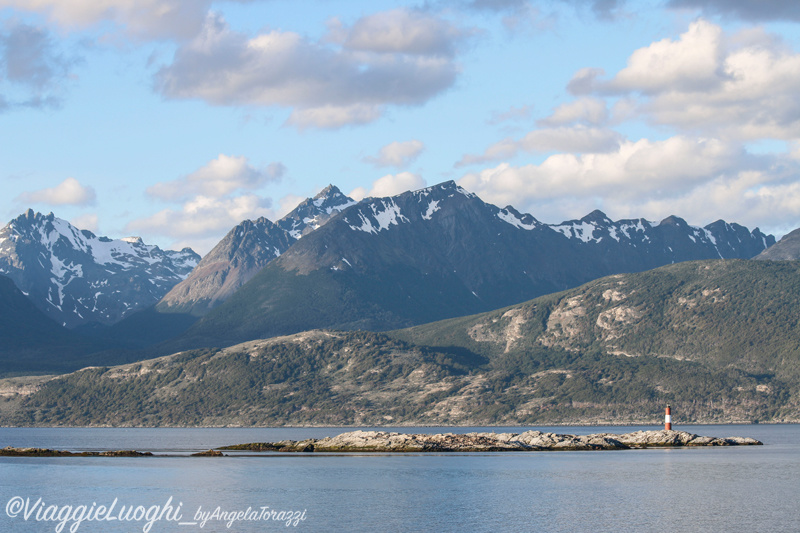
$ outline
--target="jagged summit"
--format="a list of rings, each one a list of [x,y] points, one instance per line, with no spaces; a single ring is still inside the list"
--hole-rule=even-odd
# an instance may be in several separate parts
[[[201,258],[188,247],[181,251],[165,251],[154,245],[147,245],[140,238],[114,239],[98,236],[87,230],[80,230],[51,213],[46,215],[28,209],[25,213],[12,220],[0,232],[0,272],[13,280],[17,287],[25,293],[40,310],[59,323],[70,327],[93,322],[110,324],[118,321],[135,310],[149,306],[156,302],[173,286],[188,275]]]
[[[278,221],[277,225],[290,234],[294,239],[298,239],[324,225],[334,216],[348,207],[356,204],[356,201],[346,196],[335,185],[329,185],[312,198],[309,198],[300,203],[295,209]]]

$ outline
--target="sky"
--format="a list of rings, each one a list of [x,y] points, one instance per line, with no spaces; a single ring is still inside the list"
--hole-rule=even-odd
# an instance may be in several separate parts
[[[204,255],[238,222],[263,216],[275,221],[331,183],[355,199],[396,194],[451,180],[496,206],[510,205],[546,223],[560,223],[600,209],[612,219],[643,218],[656,221],[675,214],[700,227],[721,219],[780,236],[800,226],[800,4],[795,0],[381,0],[0,0],[0,183],[4,192],[0,220],[4,224],[30,208],[66,219],[78,227],[113,238],[141,236],[145,242],[174,250],[188,245]]]

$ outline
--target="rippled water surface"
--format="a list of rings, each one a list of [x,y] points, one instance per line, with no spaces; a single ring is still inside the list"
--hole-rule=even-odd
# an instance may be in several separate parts
[[[58,531],[109,532],[175,532],[233,531],[248,532],[299,529],[310,531],[699,531],[800,531],[800,505],[796,496],[800,470],[800,425],[693,426],[678,428],[707,436],[751,436],[763,441],[765,446],[587,452],[539,452],[452,454],[270,455],[215,458],[187,457],[191,453],[229,444],[330,436],[349,430],[334,428],[231,429],[88,429],[0,428],[0,446],[33,446],[78,451],[132,449],[155,452],[155,458],[0,458],[0,531]],[[490,428],[494,431],[549,430],[562,433],[626,432],[644,428]],[[485,428],[402,428],[402,432],[467,432]]]

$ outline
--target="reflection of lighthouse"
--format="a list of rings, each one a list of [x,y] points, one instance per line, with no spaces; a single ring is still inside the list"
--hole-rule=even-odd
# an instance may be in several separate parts
[[[669,405],[666,407],[665,416],[665,430],[670,430],[672,429],[671,416],[671,409]]]

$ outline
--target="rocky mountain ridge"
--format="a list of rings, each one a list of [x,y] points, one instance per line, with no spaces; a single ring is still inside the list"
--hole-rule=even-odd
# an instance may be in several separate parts
[[[487,311],[566,289],[609,274],[641,271],[672,263],[698,259],[751,258],[775,242],[772,236],[720,220],[700,229],[674,216],[657,223],[641,219],[612,221],[598,210],[581,219],[551,226],[509,207],[501,209],[484,201],[451,182],[386,198],[369,198],[347,208],[316,231],[309,233],[261,270],[246,286],[185,334],[183,347],[226,344],[320,328],[386,330]],[[260,309],[259,313],[244,314],[243,309]]]

